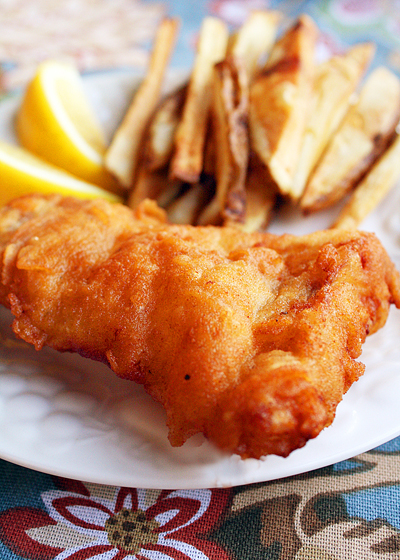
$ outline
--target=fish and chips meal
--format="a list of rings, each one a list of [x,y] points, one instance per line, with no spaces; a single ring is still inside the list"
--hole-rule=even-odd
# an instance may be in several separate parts
[[[359,360],[366,337],[384,326],[392,303],[400,309],[400,275],[376,235],[356,229],[400,178],[400,79],[384,66],[369,70],[376,49],[372,43],[355,44],[343,53],[317,61],[318,27],[308,15],[301,15],[294,24],[280,31],[281,13],[266,10],[253,12],[241,28],[232,33],[221,19],[206,17],[201,27],[192,72],[175,89],[164,92],[165,75],[179,29],[179,21],[169,17],[160,22],[147,72],[108,145],[102,144],[100,162],[95,165],[97,188],[86,187],[80,199],[63,192],[28,191],[0,207],[0,303],[11,310],[15,335],[39,349],[46,346],[62,352],[73,352],[107,364],[116,375],[140,384],[165,409],[171,446],[180,446],[193,435],[202,433],[221,451],[256,460],[270,454],[286,457],[333,422],[339,401],[365,370]],[[266,231],[273,215],[278,220],[281,205],[299,209],[305,216],[338,206],[340,210],[330,228],[305,235],[276,235]],[[18,139],[26,150],[35,112],[22,109],[17,116]],[[99,196],[104,188],[114,191],[104,198]],[[33,98],[28,89],[22,108]],[[77,190],[89,179],[80,176]],[[48,142],[43,153],[36,155],[47,159]]]

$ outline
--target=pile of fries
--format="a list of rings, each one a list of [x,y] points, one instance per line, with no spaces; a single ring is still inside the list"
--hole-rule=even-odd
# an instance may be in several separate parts
[[[320,31],[309,16],[303,15],[289,28],[278,33],[282,18],[277,11],[255,11],[235,33],[231,33],[221,20],[210,16],[203,20],[193,67],[187,82],[163,98],[162,91],[166,71],[179,29],[179,22],[173,18],[161,21],[154,44],[148,71],[111,143],[106,156],[106,166],[126,189],[128,204],[134,208],[146,198],[156,200],[172,223],[230,225],[249,232],[266,228],[279,202],[284,199],[308,214],[324,209],[347,197],[347,202],[332,227],[356,228],[400,177],[400,140],[397,129],[400,116],[400,79],[386,68],[378,67],[364,79],[375,53],[373,43],[359,44],[322,62],[316,62],[316,47]]]

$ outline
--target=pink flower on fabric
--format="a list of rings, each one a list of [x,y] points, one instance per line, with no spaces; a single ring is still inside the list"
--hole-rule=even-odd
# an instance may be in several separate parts
[[[346,25],[366,25],[375,24],[377,20],[383,15],[383,3],[379,0],[332,0],[330,7],[331,12],[338,21]]]
[[[266,9],[270,6],[268,0],[211,0],[208,4],[208,11],[213,14],[223,19],[233,25],[238,26],[243,23],[251,12],[255,10]]]
[[[222,514],[230,494],[225,490],[191,490],[159,491],[108,487],[91,484],[78,485],[74,482],[75,486],[65,490],[51,490],[41,495],[46,511],[30,508],[13,508],[0,514],[0,538],[16,554],[32,560],[85,560],[93,558],[97,560],[201,560],[215,559],[228,560],[229,556],[215,543],[208,541],[204,535],[210,532]]]

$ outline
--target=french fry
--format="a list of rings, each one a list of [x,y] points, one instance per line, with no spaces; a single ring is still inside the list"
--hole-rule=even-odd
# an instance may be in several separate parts
[[[222,218],[240,222],[244,219],[246,194],[245,184],[248,162],[249,145],[247,133],[248,129],[248,83],[247,74],[240,62],[229,56],[214,67],[214,85],[212,119],[212,128],[214,135],[215,161],[216,198]]]
[[[240,223],[229,220],[224,220],[224,225],[233,226],[248,233],[265,230],[269,223],[272,217],[277,198],[277,193],[276,188],[268,173],[264,164],[258,161],[256,157],[251,157],[246,182],[246,204],[244,220]]]
[[[358,102],[350,108],[338,130],[329,144],[322,158],[318,164],[307,185],[300,204],[305,213],[310,213],[330,206],[342,198],[352,189],[385,149],[392,138],[400,115],[400,81],[394,74],[384,67],[379,67],[371,73],[361,90]]]
[[[171,223],[182,224],[192,224],[196,223],[197,218],[202,209],[210,198],[211,194],[206,185],[202,183],[198,183],[189,187],[188,190],[171,203],[167,208],[167,213],[168,219]]]
[[[265,68],[261,70],[250,87],[250,104],[249,115],[251,146],[268,168],[281,193],[295,198],[293,191],[293,180],[297,167],[302,140],[308,115],[309,102],[313,83],[315,66],[314,57],[315,46],[318,33],[313,20],[304,14],[297,22],[274,46]]]
[[[342,229],[356,229],[367,216],[396,184],[400,178],[400,137],[398,134],[393,143],[375,164],[369,172],[359,184],[353,192],[349,200],[340,213],[332,227]]]
[[[393,140],[400,113],[400,80],[385,68],[373,71],[354,102],[355,92],[372,59],[375,49],[371,43],[359,44],[317,66],[314,60],[318,30],[311,17],[304,15],[276,41],[281,13],[260,9],[252,13],[244,24],[230,36],[226,25],[220,19],[208,17],[203,20],[194,64],[189,80],[160,101],[163,78],[177,32],[177,20],[164,20],[160,25],[150,59],[149,72],[136,93],[106,155],[106,165],[129,193],[127,204],[135,210],[147,208],[152,216],[160,206],[171,223],[232,226],[248,233],[266,229],[282,195],[291,203],[299,204],[305,214],[331,205],[358,185],[333,227],[356,227],[400,177],[399,139]]]
[[[187,84],[185,84],[168,95],[161,101],[152,118],[144,138],[142,156],[146,167],[151,170],[159,169],[167,165],[173,152],[175,132],[180,120],[187,90]]]
[[[248,233],[265,230],[271,220],[277,199],[277,191],[276,186],[271,178],[265,165],[252,153],[246,178],[246,201],[244,217],[242,221],[233,220],[222,216],[216,196],[207,204],[199,215],[196,222],[197,225],[221,225],[234,227]]]
[[[181,188],[182,183],[176,180],[170,181],[168,177],[168,168],[153,170],[147,169],[144,165],[140,165],[137,170],[135,182],[135,187],[131,192],[128,198],[127,203],[130,208],[135,209],[144,199],[151,199],[157,201],[161,207],[166,207],[177,195]]]
[[[171,203],[179,194],[183,186],[182,182],[178,180],[170,180],[168,176],[167,172],[165,172],[164,183],[164,187],[162,191],[159,195],[156,200],[158,205],[163,208],[167,208]]]
[[[241,61],[230,55],[214,66],[214,81],[211,134],[206,149],[208,167],[214,171],[216,179],[216,195],[200,215],[199,224],[215,224],[223,220],[240,221],[244,220],[246,191],[245,184],[248,161],[249,144],[248,139],[248,80],[247,73]]]
[[[282,17],[280,12],[269,10],[255,10],[250,15],[234,36],[228,49],[229,53],[235,58],[241,60],[248,74],[249,82],[253,78],[257,71],[261,57],[267,57],[275,41],[277,32],[278,25]]]
[[[154,47],[151,54],[148,73],[135,94],[132,102],[113,138],[105,156],[105,164],[108,170],[116,176],[124,188],[130,189],[133,183],[133,179],[141,150],[141,144],[144,132],[148,124],[150,117],[158,104],[166,68],[174,46],[179,26],[179,19],[165,18],[161,23],[157,31]]]
[[[302,142],[298,166],[295,176],[292,189],[295,200],[301,196],[312,171],[327,145],[332,135],[338,128],[348,109],[351,96],[356,90],[372,59],[375,51],[373,43],[365,43],[354,46],[344,56],[334,56],[317,67],[313,90],[310,100],[310,108],[309,117]]]
[[[223,222],[220,210],[220,206],[217,198],[214,195],[203,208],[199,213],[196,221],[196,225],[202,226],[209,225],[217,226],[222,225]]]
[[[175,135],[175,147],[170,166],[171,177],[180,179],[185,182],[194,183],[198,182],[203,166],[203,152],[212,98],[213,67],[225,57],[228,40],[228,28],[221,20],[211,17],[206,17],[203,21],[200,34],[197,52],[192,73],[190,78],[181,121],[178,126]]]

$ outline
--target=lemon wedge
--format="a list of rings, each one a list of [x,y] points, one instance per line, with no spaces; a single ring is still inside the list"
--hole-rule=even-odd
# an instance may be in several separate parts
[[[35,75],[26,90],[16,116],[16,132],[21,145],[36,155],[80,178],[114,192],[119,192],[118,182],[103,165],[103,158],[107,146],[102,128],[86,97],[81,76],[73,64],[49,59],[39,65]]]
[[[123,202],[118,196],[106,190],[78,179],[65,171],[45,162],[25,149],[0,140],[0,205],[4,204],[15,197],[34,192],[45,194],[56,192],[65,195],[70,195],[82,198],[90,198],[103,197],[112,202]]]

